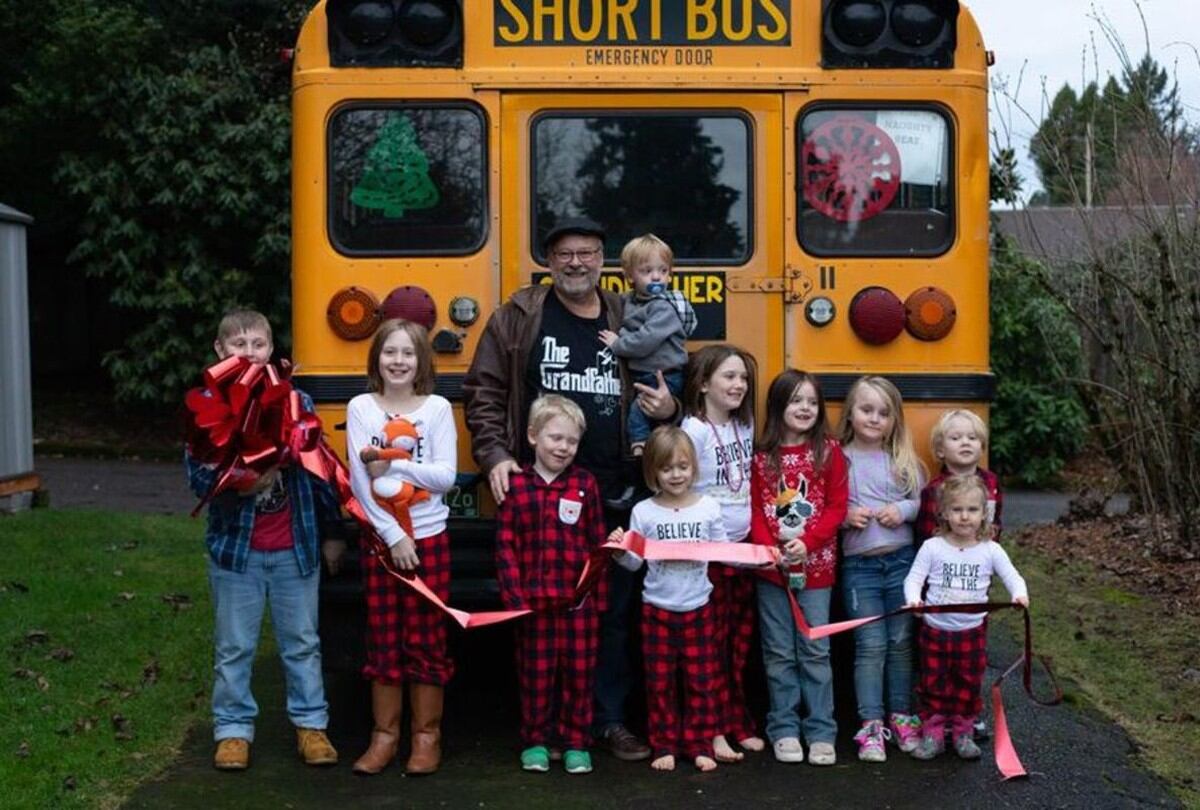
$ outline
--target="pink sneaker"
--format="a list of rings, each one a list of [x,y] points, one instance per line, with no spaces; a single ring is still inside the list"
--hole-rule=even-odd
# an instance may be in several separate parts
[[[892,713],[889,718],[889,726],[891,734],[891,739],[903,753],[910,753],[916,749],[921,739],[921,721],[917,715],[908,715],[900,713]]]
[[[886,762],[886,755],[884,740],[891,737],[891,732],[884,727],[881,720],[865,721],[853,739],[859,744],[858,757],[860,761],[871,762]]]

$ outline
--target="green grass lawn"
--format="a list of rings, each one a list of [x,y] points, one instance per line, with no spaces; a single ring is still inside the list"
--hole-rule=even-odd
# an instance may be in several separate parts
[[[0,652],[5,658],[0,680],[0,782],[4,807],[115,806],[135,784],[168,764],[190,725],[206,715],[211,667],[211,621],[201,520],[104,512],[37,510],[15,516],[0,516]]]
[[[1077,689],[1068,691],[1068,699],[1084,699],[1124,727],[1136,741],[1145,764],[1167,780],[1178,797],[1187,807],[1200,808],[1200,780],[1196,776],[1200,753],[1200,661],[1197,657],[1200,619],[1194,615],[1166,615],[1158,601],[1123,590],[1113,579],[1084,564],[1063,565],[1024,546],[1005,544],[1028,584],[1031,597],[1035,651],[1051,658],[1056,674],[1072,681]],[[1015,635],[1019,628],[1019,615],[1005,611],[996,615],[994,626],[1007,628]]]

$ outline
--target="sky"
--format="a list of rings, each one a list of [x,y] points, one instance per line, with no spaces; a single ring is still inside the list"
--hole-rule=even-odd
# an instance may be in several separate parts
[[[1200,49],[1200,0],[962,0],[978,22],[986,47],[995,52],[996,62],[991,71],[993,85],[989,124],[1004,146],[1009,142],[1017,150],[1026,196],[1039,187],[1027,144],[1053,95],[1067,82],[1077,90],[1096,78],[1102,86],[1108,74],[1120,75],[1121,61],[1103,29],[1108,26],[1122,42],[1135,64],[1146,51],[1147,36],[1152,55],[1178,80],[1185,116],[1194,124],[1200,124],[1200,55],[1192,48]],[[1145,31],[1138,9],[1145,18]]]

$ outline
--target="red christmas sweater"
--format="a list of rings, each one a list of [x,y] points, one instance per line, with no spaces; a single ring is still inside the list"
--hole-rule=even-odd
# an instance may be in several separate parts
[[[802,537],[808,552],[807,561],[804,567],[807,588],[828,588],[834,584],[837,552],[837,530],[847,515],[848,489],[846,461],[839,445],[832,439],[826,439],[826,462],[821,473],[814,472],[811,448],[808,444],[779,447],[779,473],[771,474],[766,453],[760,451],[754,455],[751,471],[751,498],[752,507],[750,537],[753,542],[764,545],[778,546],[781,525],[802,526]],[[785,584],[782,575],[776,570],[760,574],[779,585]]]

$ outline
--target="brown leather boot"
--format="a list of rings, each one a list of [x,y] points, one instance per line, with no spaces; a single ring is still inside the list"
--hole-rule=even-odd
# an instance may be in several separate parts
[[[410,683],[410,697],[412,712],[412,726],[411,755],[406,765],[406,772],[414,775],[434,773],[440,765],[441,752],[440,741],[441,737],[440,726],[442,720],[444,691],[443,687],[429,684]]]
[[[375,775],[389,765],[396,755],[398,746],[403,694],[401,686],[372,682],[372,706],[374,721],[374,728],[368,750],[353,764],[353,772],[362,775]]]

